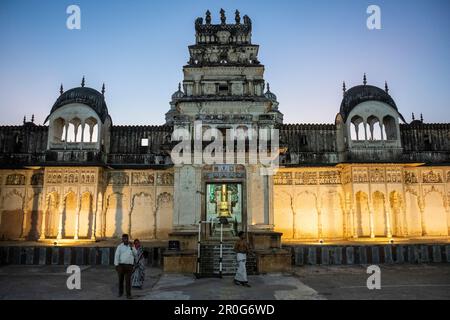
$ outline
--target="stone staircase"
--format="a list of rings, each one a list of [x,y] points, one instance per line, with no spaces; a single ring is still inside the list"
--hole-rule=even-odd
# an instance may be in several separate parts
[[[201,244],[200,267],[200,276],[220,276],[220,241],[215,242],[207,242]],[[222,249],[222,275],[234,275],[237,269],[236,254],[234,251],[234,242],[228,242],[224,241]],[[249,275],[256,274],[256,257],[250,253],[247,257],[247,272]]]

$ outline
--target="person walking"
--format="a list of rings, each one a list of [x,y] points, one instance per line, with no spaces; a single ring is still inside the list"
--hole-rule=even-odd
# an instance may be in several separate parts
[[[125,279],[126,295],[128,299],[132,299],[131,292],[131,274],[132,276],[134,262],[137,255],[137,252],[133,245],[129,240],[128,234],[122,234],[122,243],[116,248],[115,254],[114,265],[116,266],[116,270],[118,274],[119,284],[119,292],[118,297],[122,297],[124,289],[123,284]]]
[[[237,285],[242,285],[246,287],[251,287],[248,283],[247,275],[246,266],[247,255],[249,251],[249,246],[245,238],[245,234],[242,230],[238,233],[239,239],[235,244],[234,250],[235,250],[237,257],[238,268],[233,282]]]
[[[131,275],[132,287],[135,288],[142,289],[145,277],[145,258],[144,249],[138,239],[134,239],[134,246],[137,252],[134,265],[132,276]]]

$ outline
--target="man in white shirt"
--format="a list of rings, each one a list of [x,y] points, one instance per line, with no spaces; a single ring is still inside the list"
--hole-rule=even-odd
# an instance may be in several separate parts
[[[122,236],[122,243],[116,248],[115,255],[114,264],[116,268],[118,274],[119,282],[119,297],[123,296],[123,284],[124,278],[126,285],[126,294],[128,299],[131,299],[131,277],[133,269],[134,261],[137,254],[136,250],[133,246],[132,242],[129,242],[129,237],[127,233]]]

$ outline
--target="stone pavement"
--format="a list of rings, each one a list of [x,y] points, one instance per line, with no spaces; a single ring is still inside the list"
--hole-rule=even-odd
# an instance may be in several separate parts
[[[325,299],[450,299],[450,264],[432,264],[428,265],[381,265],[381,290],[368,290],[366,286],[367,277],[366,266],[317,266],[297,267],[292,274],[275,274],[251,276],[249,278],[252,288],[233,285],[232,277],[195,279],[193,275],[163,274],[160,268],[147,268],[145,284],[143,290],[133,290],[134,298],[138,300],[163,300],[167,299],[186,300],[254,300]],[[93,300],[117,300],[117,277],[114,268],[109,266],[81,266],[81,290],[68,290],[66,284],[67,278],[66,267],[58,265],[54,266],[0,266],[0,299]]]

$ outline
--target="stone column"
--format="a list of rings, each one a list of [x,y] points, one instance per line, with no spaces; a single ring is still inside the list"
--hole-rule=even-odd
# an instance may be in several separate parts
[[[425,205],[424,200],[422,196],[421,195],[418,199],[418,203],[420,214],[421,227],[422,231],[422,236],[426,236],[427,235],[427,231],[426,226],[424,214],[425,209]]]
[[[384,127],[382,123],[381,124],[381,120],[379,123],[381,134],[381,140],[383,141],[385,140],[384,136],[384,132],[383,127]]]
[[[57,238],[58,240],[62,239],[63,223],[63,216],[65,208],[65,198],[63,198],[60,205],[59,210],[59,218],[58,231]]]
[[[83,149],[84,137],[84,133],[85,125],[84,120],[81,124],[81,134],[80,149]]]
[[[93,217],[92,227],[91,234],[91,240],[96,240],[96,232],[97,224],[96,226],[97,220],[97,215],[100,209],[100,213],[102,210],[102,198],[101,194],[99,195],[97,195],[97,202],[95,211]]]
[[[39,240],[45,240],[46,238],[45,234],[46,224],[46,220],[47,212],[49,208],[48,201],[45,196],[45,192],[44,195],[44,200],[45,204],[44,205],[44,209],[42,213],[41,230],[39,238]]]
[[[69,124],[66,120],[65,123],[65,131],[64,146],[65,150],[67,147],[67,142],[68,132]]]
[[[89,128],[89,142],[92,143],[93,139],[93,130],[95,125],[91,125],[90,123]],[[99,129],[98,132],[100,131]]]
[[[23,210],[23,219],[22,224],[20,237],[18,238],[23,239],[25,239],[25,231],[27,222],[27,218],[28,210],[27,211],[25,207]]]
[[[75,217],[75,231],[74,240],[78,240],[79,238],[79,223],[80,219],[81,201],[81,196],[79,195],[78,194],[77,205]]]
[[[375,238],[374,227],[374,213],[372,205],[373,204],[369,204],[368,209],[369,209],[369,213],[370,231],[370,236],[371,238]]]
[[[385,202],[384,207],[385,205],[385,210],[386,228],[386,236],[389,238],[393,237],[392,236],[391,217],[391,211],[388,204],[387,206]]]

